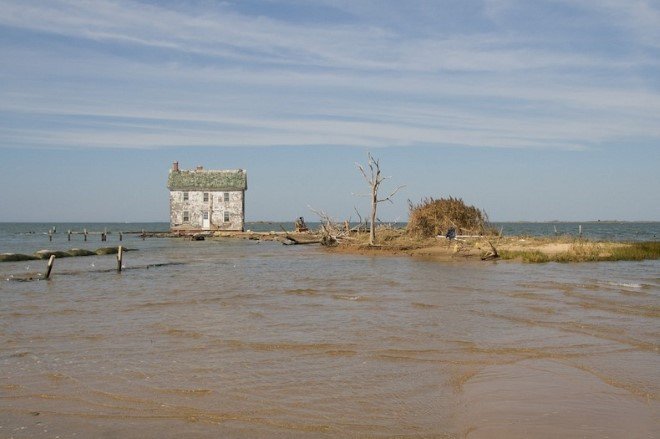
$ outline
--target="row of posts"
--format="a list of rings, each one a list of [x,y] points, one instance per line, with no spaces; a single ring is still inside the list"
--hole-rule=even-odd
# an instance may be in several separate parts
[[[106,228],[101,234],[101,241],[106,243],[108,233]],[[52,241],[54,232],[54,229],[50,229],[48,232],[49,241],[53,242]],[[75,233],[81,233],[79,232],[73,232],[69,229],[67,232],[68,241],[71,241],[71,235]],[[86,243],[88,236],[88,232],[85,228],[82,233],[84,236],[84,240]],[[123,241],[123,231],[118,232],[119,241]],[[146,236],[145,230],[143,229],[140,236],[141,236],[142,240],[145,240]]]
[[[119,245],[117,255],[117,272],[121,274],[123,262],[123,247]],[[55,255],[51,255],[48,261],[47,268],[44,279],[49,279],[53,266],[55,258]]]

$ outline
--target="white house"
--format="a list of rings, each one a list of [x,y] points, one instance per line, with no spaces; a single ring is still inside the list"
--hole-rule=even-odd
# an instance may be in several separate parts
[[[170,191],[170,231],[211,231],[215,230],[244,231],[245,192],[247,188],[247,174],[245,170],[206,170],[200,165],[194,170],[180,170],[178,162],[174,162],[168,178],[167,186]]]

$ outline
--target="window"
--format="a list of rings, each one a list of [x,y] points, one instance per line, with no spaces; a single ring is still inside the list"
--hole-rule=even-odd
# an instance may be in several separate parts
[[[203,193],[203,200],[204,202],[208,202],[209,200],[209,193]]]
[[[229,222],[230,218],[230,215],[228,211],[225,211],[224,214],[224,222]]]
[[[183,192],[183,201],[188,201],[189,197],[189,193],[187,192]]]
[[[183,214],[183,222],[189,222],[189,211],[184,211]]]
[[[204,211],[203,214],[203,218],[204,220],[208,220],[209,218],[209,213],[208,211]]]
[[[224,202],[229,202],[229,194],[230,193],[226,192],[224,194]]]

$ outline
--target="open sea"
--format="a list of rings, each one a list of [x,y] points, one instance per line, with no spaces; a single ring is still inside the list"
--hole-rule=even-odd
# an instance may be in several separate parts
[[[316,246],[284,246],[278,243],[243,240],[191,241],[124,234],[121,244],[134,250],[124,254],[124,271],[117,273],[114,255],[56,259],[50,280],[24,281],[45,271],[46,261],[0,262],[0,438],[549,438],[652,438],[660,436],[660,261],[555,264],[524,264],[504,261],[444,263],[408,257],[331,254]],[[119,231],[166,231],[167,223],[127,224],[0,224],[0,253],[117,246]],[[498,223],[505,235],[544,235],[577,234],[581,224],[584,237],[607,240],[657,240],[660,223],[583,223]],[[67,237],[67,230],[110,231],[107,243],[97,235]],[[246,227],[255,231],[279,230],[280,223],[250,223]],[[50,242],[46,231],[57,229]]]

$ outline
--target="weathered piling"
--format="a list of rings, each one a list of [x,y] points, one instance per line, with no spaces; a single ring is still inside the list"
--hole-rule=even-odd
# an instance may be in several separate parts
[[[123,247],[121,246],[118,247],[117,258],[117,270],[120,274],[122,270],[123,254]]]
[[[121,230],[119,233],[119,241],[121,242],[123,239],[123,233]]]
[[[87,240],[87,229],[85,229],[83,230],[84,238],[85,243]]]
[[[50,230],[48,231],[49,241],[52,241],[52,230]]]
[[[582,225],[579,225],[579,235],[581,238],[582,234]]]
[[[67,233],[68,235],[68,241],[71,241],[71,233],[72,233],[70,229],[69,229]]]
[[[47,266],[47,270],[45,275],[45,279],[49,279],[52,269],[55,257],[55,255],[51,255],[48,262]]]

